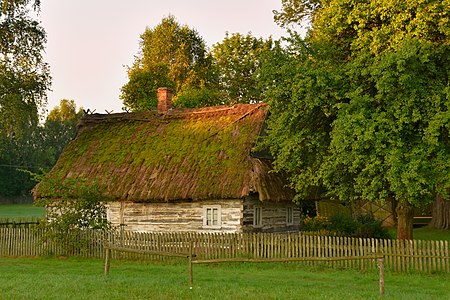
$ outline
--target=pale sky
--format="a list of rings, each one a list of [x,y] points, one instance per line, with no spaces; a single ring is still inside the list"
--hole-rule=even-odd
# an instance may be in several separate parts
[[[256,37],[266,38],[270,36],[276,39],[287,34],[273,20],[273,10],[280,10],[282,0],[227,0],[223,1],[207,0],[130,0],[126,1],[110,0],[78,0],[74,1],[54,0],[42,0],[39,18],[47,33],[46,60],[50,66],[53,80],[52,91],[48,95],[48,109],[51,110],[62,99],[73,99],[77,105],[105,114],[105,109],[120,112],[123,106],[119,96],[121,87],[127,82],[126,65],[132,65],[134,55],[138,53],[140,36],[147,27],[152,28],[160,23],[162,18],[171,14],[175,16],[179,23],[196,29],[206,42],[208,47],[223,40],[226,32],[246,34],[250,32]]]

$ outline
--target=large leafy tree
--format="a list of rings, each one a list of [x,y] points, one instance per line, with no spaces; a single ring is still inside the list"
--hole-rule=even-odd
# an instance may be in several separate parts
[[[121,97],[125,105],[134,110],[144,110],[156,107],[156,93],[158,87],[173,87],[175,97],[186,90],[197,89],[208,86],[212,81],[211,60],[206,51],[205,43],[196,30],[180,25],[172,15],[162,19],[161,23],[153,28],[147,28],[141,36],[139,53],[136,57],[133,65],[128,70],[129,82],[122,87]]]
[[[35,154],[35,146],[38,142],[40,134],[37,129],[39,117],[39,111],[46,105],[46,96],[50,83],[49,69],[43,58],[43,54],[46,37],[45,31],[36,20],[32,18],[30,12],[39,10],[40,1],[26,0],[0,0],[0,7],[0,195],[12,196],[26,194],[31,186],[28,175],[16,169],[22,168],[34,171],[35,162],[37,158]]]
[[[59,106],[54,107],[50,112],[42,129],[43,135],[43,143],[41,147],[45,154],[46,161],[45,162],[45,167],[49,169],[54,165],[65,147],[75,135],[79,121],[84,114],[82,108],[77,108],[74,100],[62,99]]]
[[[284,10],[276,16],[284,26],[291,21],[297,22],[306,16],[312,20],[312,27],[305,40],[296,43],[301,50],[291,52],[289,56],[290,69],[296,68],[294,80],[283,79],[288,92],[273,92],[272,135],[271,139],[272,149],[278,155],[277,166],[293,173],[293,184],[300,191],[326,191],[327,195],[351,202],[359,199],[382,202],[391,199],[397,204],[398,226],[398,238],[412,238],[412,209],[432,202],[436,194],[445,194],[450,185],[450,147],[449,140],[450,94],[449,85],[450,61],[450,1],[353,1],[284,1]],[[290,3],[298,3],[292,10],[285,9]],[[288,133],[282,134],[283,128],[288,128]],[[307,53],[300,58],[298,53]]]
[[[266,40],[254,37],[249,33],[245,35],[237,33],[230,35],[227,33],[223,41],[214,45],[212,50],[212,54],[214,62],[215,71],[218,76],[218,88],[226,102],[231,103],[247,103],[261,100],[262,96],[262,92],[258,84],[258,76],[262,59],[266,54],[272,50],[273,43],[271,39]]]
[[[46,38],[45,32],[38,22],[29,16],[30,9],[39,10],[39,1],[25,0],[2,0],[0,4],[0,116],[0,135],[20,135],[23,130],[38,124],[38,112],[46,103],[46,96],[50,83],[49,68],[43,59],[43,55]]]
[[[64,99],[60,101],[60,105],[51,110],[44,124],[36,127],[30,127],[22,131],[21,135],[13,138],[7,137],[3,137],[0,141],[0,151],[2,164],[0,164],[0,196],[8,196],[29,195],[30,191],[36,183],[30,175],[48,171],[53,167],[64,148],[74,136],[76,131],[77,125],[83,114],[81,107],[78,111],[73,100],[68,100]]]

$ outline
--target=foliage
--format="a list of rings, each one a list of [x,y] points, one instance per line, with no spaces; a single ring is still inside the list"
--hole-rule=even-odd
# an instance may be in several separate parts
[[[302,230],[305,231],[317,231],[321,230],[326,229],[329,224],[329,221],[327,217],[323,217],[323,216],[318,215],[313,217],[307,216],[305,216],[302,220]]]
[[[147,28],[141,36],[140,47],[140,52],[136,57],[133,66],[128,69],[129,82],[122,89],[121,99],[124,101],[124,105],[134,110],[144,110],[156,107],[156,92],[158,87],[173,87],[175,96],[183,90],[195,88],[200,88],[208,85],[212,79],[212,75],[210,69],[211,61],[206,52],[206,47],[204,42],[200,35],[195,30],[188,27],[180,25],[172,15],[162,19],[161,23],[153,28]]]
[[[200,89],[188,89],[183,91],[178,95],[174,104],[175,107],[194,108],[198,108],[219,105],[226,103],[222,98],[221,92],[215,89],[202,88]]]
[[[32,19],[29,15],[30,5],[34,4],[33,9],[38,10],[40,1],[24,0],[4,0],[0,2],[1,7],[0,16],[0,135],[11,137],[19,136],[25,130],[31,126],[36,126],[38,121],[38,109],[46,103],[46,93],[50,84],[49,68],[43,59],[44,46],[46,41],[46,33],[36,20]]]
[[[37,171],[34,167],[40,159],[40,155],[36,153],[36,144],[40,142],[40,131],[37,127],[39,118],[38,112],[46,103],[46,93],[49,89],[50,81],[49,69],[43,58],[44,47],[46,40],[46,35],[44,30],[37,21],[30,17],[30,10],[39,11],[40,1],[24,0],[1,0],[0,5],[0,195],[7,196],[24,195],[31,189],[32,184],[28,175],[17,170],[18,167]]]
[[[40,182],[40,191],[46,195],[53,195],[52,197],[48,196],[45,198],[38,198],[35,204],[39,206],[43,206],[47,208],[47,216],[50,222],[46,225],[66,232],[81,229],[95,229],[107,227],[107,222],[105,218],[105,207],[101,200],[107,200],[101,194],[98,187],[95,183],[89,183],[85,180],[79,178],[75,179],[68,178],[63,182],[47,177],[46,180]]]
[[[47,116],[47,121],[58,122],[70,122],[73,124],[77,124],[83,115],[83,109],[80,107],[77,112],[76,104],[74,100],[62,99],[59,106],[54,107],[49,113],[48,118]]]
[[[35,183],[30,176],[29,172],[36,173],[42,171],[48,171],[53,167],[62,151],[69,141],[74,137],[77,125],[82,113],[81,108],[76,112],[76,106],[73,100],[61,100],[60,106],[53,109],[46,120],[45,124],[24,129],[20,135],[11,137],[0,136],[0,196],[12,196],[29,195]]]
[[[335,98],[341,99],[343,91],[338,90],[344,88],[346,84],[339,70],[339,66],[327,66],[322,61],[309,59],[317,50],[308,45],[296,35],[287,40],[290,44],[286,48],[276,47],[272,53],[264,61],[261,73],[261,80],[268,88],[265,97],[270,106],[271,113],[267,122],[268,126],[267,135],[260,147],[268,147],[276,159],[274,163],[275,169],[287,171],[291,176],[292,187],[298,192],[297,199],[313,198],[324,191],[320,170],[323,165],[328,153],[332,123],[336,116]]]
[[[264,40],[261,38],[255,38],[249,33],[245,36],[238,33],[232,34],[231,36],[227,33],[223,41],[214,45],[211,54],[213,58],[215,71],[218,75],[218,87],[221,92],[228,103],[253,103],[262,100],[262,92],[258,85],[258,72],[261,65],[261,61],[263,56],[272,49],[272,39]]]
[[[376,238],[387,239],[392,238],[388,229],[382,226],[382,221],[375,219],[373,215],[369,214],[361,215],[357,216],[356,221],[358,225],[357,227],[356,236],[366,238],[372,237]]]
[[[77,125],[81,119],[84,113],[81,107],[77,109],[74,100],[60,99],[60,105],[55,107],[50,111],[43,128],[43,139],[42,150],[45,154],[45,163],[40,167],[45,167],[48,171],[55,164],[60,155],[71,139],[73,139],[76,133]]]
[[[106,208],[102,201],[107,199],[102,196],[97,184],[78,178],[66,178],[64,182],[47,176],[44,181],[42,175],[38,175],[37,178],[40,182],[39,192],[48,197],[38,197],[35,203],[38,206],[44,206],[47,210],[47,222],[42,223],[42,227],[46,229],[48,238],[64,245],[69,249],[76,249],[86,244],[77,233],[89,229],[108,229],[110,225],[106,218]]]
[[[0,196],[18,196],[29,195],[29,192],[35,183],[31,179],[28,173],[21,171],[24,170],[35,172],[39,172],[39,166],[43,166],[44,154],[39,147],[42,145],[42,128],[38,127],[34,129],[30,128],[17,137],[5,137],[0,136]]]
[[[143,111],[155,109],[157,106],[157,89],[160,87],[164,87],[175,88],[175,83],[168,76],[169,69],[166,65],[158,64],[159,65],[150,66],[144,69],[136,67],[128,69],[128,75],[129,81],[121,89],[122,93],[120,97],[123,101],[124,105],[135,111]]]
[[[266,95],[271,100],[272,116],[269,143],[277,158],[276,167],[293,173],[292,184],[304,196],[314,190],[325,190],[327,196],[346,201],[365,199],[372,201],[383,201],[390,197],[398,203],[397,210],[412,211],[411,206],[423,206],[432,201],[437,193],[445,193],[450,184],[449,110],[450,36],[449,1],[342,1],[326,1],[314,8],[312,18],[313,25],[305,40],[300,40],[295,35],[291,40],[291,46],[281,53],[288,57],[280,60],[285,71],[282,79],[276,79],[279,71],[268,65],[269,79],[276,80],[283,87]],[[405,218],[398,236],[408,237],[412,230],[411,213],[399,214]],[[288,3],[316,3],[311,1],[284,1]]]
[[[312,19],[314,14],[321,6],[321,0],[282,0],[282,11],[274,11],[274,18],[277,24],[278,24],[282,27],[287,27],[294,24],[299,24],[303,21],[308,19]]]
[[[382,227],[382,222],[377,220],[371,214],[357,216],[355,219],[351,215],[343,213],[337,213],[328,218],[320,216],[312,217],[306,216],[303,221],[302,231],[310,231],[319,232],[325,235],[334,235],[351,237],[387,239],[391,238],[388,229]]]

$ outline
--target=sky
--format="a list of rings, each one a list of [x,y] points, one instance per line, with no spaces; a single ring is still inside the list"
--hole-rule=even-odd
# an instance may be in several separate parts
[[[127,81],[126,66],[132,65],[134,57],[138,52],[140,36],[147,27],[152,28],[159,24],[164,17],[173,15],[180,24],[196,29],[209,47],[223,40],[226,32],[246,34],[250,31],[253,36],[266,38],[270,36],[277,39],[288,34],[273,21],[273,10],[280,10],[282,0],[228,0],[224,1],[204,0],[131,0],[127,1],[111,0],[79,0],[75,1],[45,0],[41,2],[41,11],[38,17],[47,34],[46,61],[50,65],[52,78],[52,91],[48,93],[48,111],[58,105],[61,99],[72,99],[79,106],[102,114],[106,111],[121,112],[123,105],[119,97],[121,88]]]

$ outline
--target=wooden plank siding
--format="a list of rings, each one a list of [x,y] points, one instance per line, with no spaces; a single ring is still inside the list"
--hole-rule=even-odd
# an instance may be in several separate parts
[[[301,213],[300,208],[292,203],[288,203],[284,202],[280,203],[272,202],[260,202],[256,196],[249,196],[244,201],[244,209],[243,218],[244,232],[278,232],[297,231],[299,230]],[[262,207],[262,223],[260,227],[254,227],[253,224],[255,207]],[[293,217],[292,225],[287,225],[287,208],[292,207]]]
[[[216,200],[170,203],[145,203],[123,202],[111,202],[107,203],[107,219],[115,226],[119,226],[123,223],[125,231],[144,232],[208,232],[213,231],[228,232],[242,232],[242,222],[243,200],[239,199],[227,199],[225,200]],[[218,229],[203,228],[203,207],[220,205],[221,211],[221,227]]]
[[[124,226],[124,230],[138,232],[221,232],[228,233],[251,232],[277,232],[298,231],[300,222],[300,209],[292,203],[261,202],[257,196],[251,196],[243,199],[225,199],[201,201],[183,202],[153,203],[141,203],[120,201],[107,203],[107,217],[113,226]],[[204,207],[220,207],[221,219],[221,224],[219,228],[207,228],[203,226]],[[257,206],[262,208],[262,225],[258,227],[253,226],[254,212],[254,208]],[[293,216],[293,220],[292,224],[287,225],[287,210],[289,206],[292,210]]]

